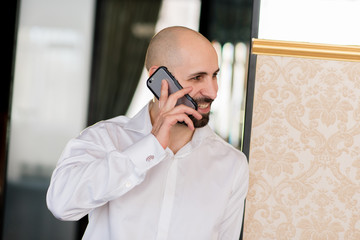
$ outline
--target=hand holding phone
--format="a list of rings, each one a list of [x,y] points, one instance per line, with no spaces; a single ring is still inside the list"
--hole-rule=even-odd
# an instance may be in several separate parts
[[[203,117],[201,114],[197,112],[197,104],[188,94],[191,90],[191,88],[185,88],[184,90],[178,82],[165,67],[159,67],[149,78],[147,81],[147,85],[159,101],[159,108],[160,110],[157,116],[154,120],[151,133],[156,137],[164,149],[169,146],[170,140],[170,129],[178,123],[181,123],[185,125],[193,131],[194,129],[194,125],[190,117],[190,115],[199,120]],[[167,84],[161,84],[165,80]]]
[[[151,75],[147,81],[147,85],[148,87],[153,93],[158,100],[160,98],[161,88],[161,84],[162,80],[166,80],[168,84],[168,91],[169,95],[181,89],[182,89],[182,87],[172,74],[168,71],[166,67],[162,66],[161,66]],[[187,94],[183,97],[179,98],[176,104],[177,105],[183,104],[197,110],[197,103]]]

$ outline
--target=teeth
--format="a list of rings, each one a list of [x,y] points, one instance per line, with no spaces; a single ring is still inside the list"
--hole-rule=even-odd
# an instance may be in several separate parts
[[[210,105],[208,103],[206,104],[198,104],[198,107],[201,108],[206,108]]]

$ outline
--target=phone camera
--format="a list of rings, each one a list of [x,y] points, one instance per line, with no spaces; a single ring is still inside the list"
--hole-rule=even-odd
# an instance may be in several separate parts
[[[149,81],[149,83],[152,83],[152,77]]]

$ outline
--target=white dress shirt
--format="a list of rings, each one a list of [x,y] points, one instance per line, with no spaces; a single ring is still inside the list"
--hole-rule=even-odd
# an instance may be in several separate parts
[[[207,126],[195,130],[192,140],[175,154],[168,148],[164,150],[151,132],[152,127],[147,104],[135,117],[130,119],[123,116],[100,122],[84,130],[79,136],[68,143],[53,173],[47,195],[47,205],[56,218],[63,220],[78,220],[88,214],[89,220],[83,239],[102,240],[106,239],[127,240],[187,240],[238,239],[241,231],[244,203],[248,188],[249,171],[245,155],[221,139]]]

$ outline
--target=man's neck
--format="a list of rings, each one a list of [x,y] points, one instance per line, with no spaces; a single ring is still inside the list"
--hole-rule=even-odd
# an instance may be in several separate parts
[[[170,141],[170,142],[168,147],[172,150],[175,155],[183,146],[184,146],[189,142],[190,142],[194,133],[195,132],[191,130],[185,125],[177,123],[171,130]]]

